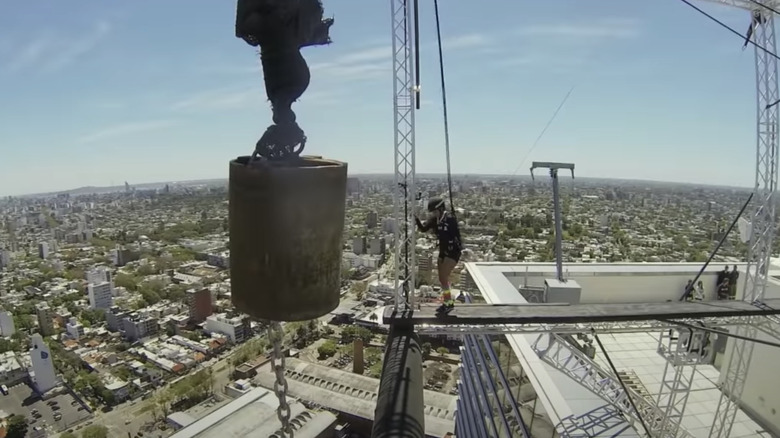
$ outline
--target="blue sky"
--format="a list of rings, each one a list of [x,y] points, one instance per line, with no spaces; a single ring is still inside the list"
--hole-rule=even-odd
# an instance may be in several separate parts
[[[750,186],[753,182],[755,153],[755,90],[752,48],[742,52],[740,40],[679,1],[556,0],[532,2],[513,0],[441,0],[454,173],[526,174],[531,160],[576,162],[579,176],[631,178]],[[225,0],[135,0],[127,3],[96,0],[41,2],[3,0],[0,27],[0,195],[68,189],[83,186],[226,177],[228,159],[249,153],[271,119],[255,49],[234,37],[235,2]],[[335,16],[331,45],[303,50],[313,72],[308,93],[294,107],[309,138],[307,152],[349,162],[351,173],[392,172],[393,161],[392,88],[389,0],[325,0],[326,14]],[[417,114],[417,172],[442,172],[446,169],[432,1],[421,1],[423,107]],[[749,22],[749,13],[709,3],[697,4],[743,33]],[[526,163],[523,158],[569,89],[575,87],[571,96]]]

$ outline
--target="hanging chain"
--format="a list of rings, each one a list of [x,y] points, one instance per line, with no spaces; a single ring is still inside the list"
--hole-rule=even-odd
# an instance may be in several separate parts
[[[276,377],[274,384],[274,391],[279,401],[279,406],[277,409],[277,414],[282,426],[281,430],[284,436],[290,438],[294,438],[293,431],[290,423],[291,409],[286,400],[288,388],[288,384],[285,375],[285,358],[282,349],[282,342],[284,338],[284,332],[280,322],[275,321],[271,321],[268,327],[268,334],[273,346],[273,353],[271,361],[272,367]]]

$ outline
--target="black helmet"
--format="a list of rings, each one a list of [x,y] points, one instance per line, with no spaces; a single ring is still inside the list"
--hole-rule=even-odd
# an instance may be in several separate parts
[[[444,201],[442,198],[433,198],[428,201],[428,205],[427,208],[429,212],[432,212],[438,210],[444,210],[445,206]]]

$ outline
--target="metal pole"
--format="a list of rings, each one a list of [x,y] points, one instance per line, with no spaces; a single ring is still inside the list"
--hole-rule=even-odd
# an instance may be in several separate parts
[[[562,282],[564,282],[562,268],[562,226],[561,211],[559,195],[559,189],[558,172],[557,168],[550,169],[550,174],[552,179],[553,191],[554,212],[555,232],[555,243],[557,279]]]
[[[562,282],[564,281],[562,267],[562,219],[559,195],[558,169],[566,169],[570,170],[573,178],[575,165],[572,163],[541,162],[534,161],[530,169],[530,176],[534,178],[533,170],[537,168],[546,168],[550,170],[550,175],[552,179],[554,208],[555,236],[556,268],[557,279]]]
[[[423,388],[422,355],[419,339],[411,325],[397,322],[391,327],[387,342],[371,438],[425,438]]]

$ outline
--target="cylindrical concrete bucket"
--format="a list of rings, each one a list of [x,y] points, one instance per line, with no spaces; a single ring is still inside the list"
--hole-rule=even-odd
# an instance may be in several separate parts
[[[275,161],[258,160],[249,164],[249,157],[240,157],[230,162],[229,192],[230,262],[232,290],[232,301],[237,310],[256,318],[280,321],[297,321],[313,319],[325,315],[339,305],[342,240],[345,218],[347,163],[306,156],[290,161]]]

